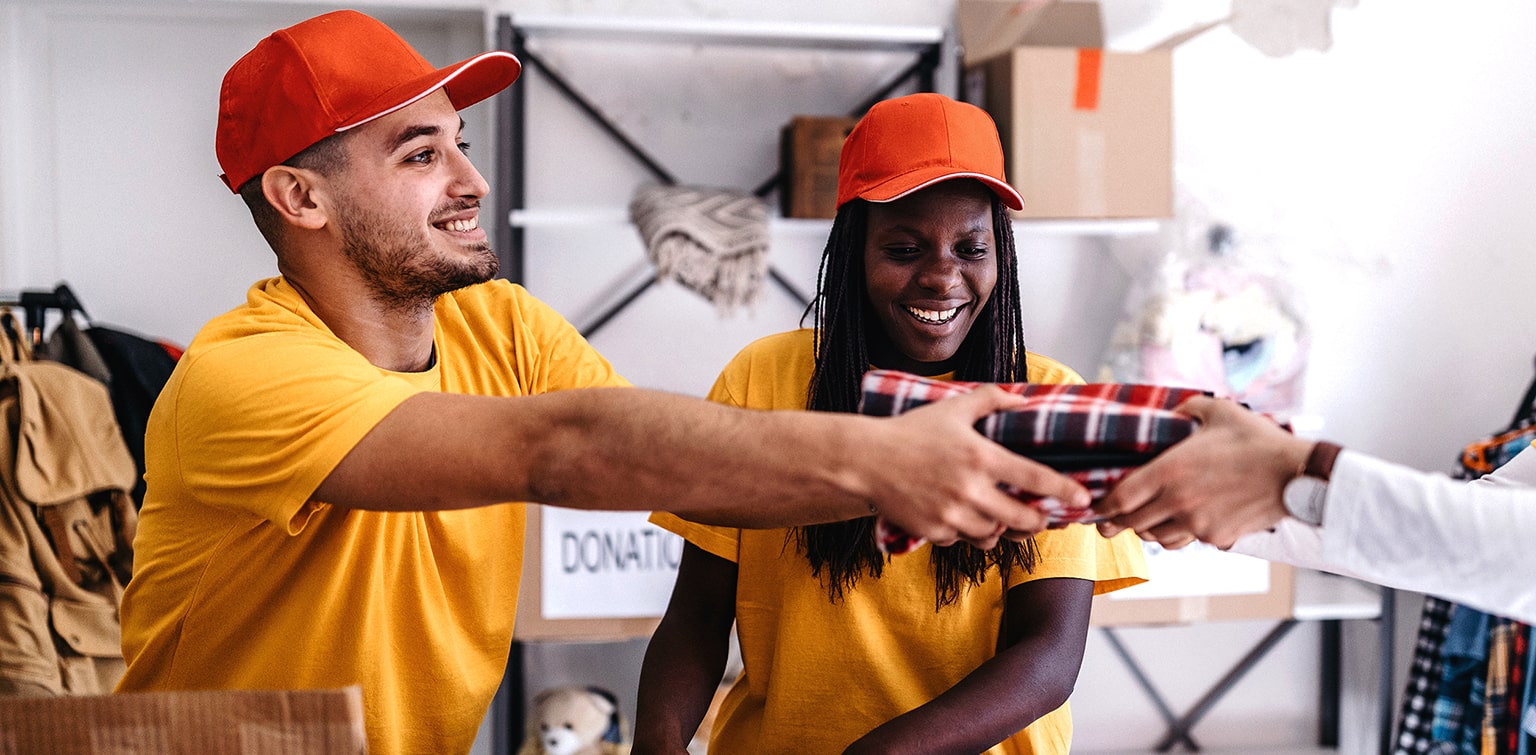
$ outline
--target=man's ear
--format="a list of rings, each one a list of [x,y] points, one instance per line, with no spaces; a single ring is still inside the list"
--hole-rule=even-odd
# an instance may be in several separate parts
[[[324,202],[325,190],[323,177],[311,170],[283,165],[277,165],[267,170],[262,177],[262,191],[268,202],[287,224],[310,230],[317,230],[325,226],[328,221],[328,203]]]

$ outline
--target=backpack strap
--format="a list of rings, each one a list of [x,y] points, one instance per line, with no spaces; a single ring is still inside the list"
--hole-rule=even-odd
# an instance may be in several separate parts
[[[0,308],[0,365],[6,365],[30,361],[30,345],[24,335],[22,326],[14,311],[8,307]]]

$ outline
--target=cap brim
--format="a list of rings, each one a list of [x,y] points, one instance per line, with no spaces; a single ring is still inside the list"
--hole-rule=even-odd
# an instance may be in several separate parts
[[[989,188],[1011,209],[1017,211],[1023,208],[1024,203],[1021,195],[1010,185],[990,175],[975,172],[957,171],[946,168],[939,168],[909,172],[859,196],[870,202],[891,202],[944,181],[967,178],[978,180]]]
[[[521,63],[513,54],[503,51],[490,51],[433,72],[393,88],[375,100],[380,105],[376,108],[367,108],[370,114],[352,120],[335,130],[341,132],[354,128],[402,109],[420,100],[438,89],[445,89],[455,109],[463,109],[489,98],[514,82],[520,75]]]

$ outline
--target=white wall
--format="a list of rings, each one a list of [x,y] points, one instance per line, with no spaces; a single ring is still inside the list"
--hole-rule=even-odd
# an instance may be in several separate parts
[[[51,286],[67,280],[90,314],[100,321],[186,344],[203,322],[240,302],[250,282],[276,273],[274,257],[256,231],[242,202],[222,185],[212,146],[219,84],[227,67],[271,31],[332,7],[264,3],[14,3],[0,1],[0,121],[0,291]],[[484,49],[482,16],[476,11],[438,12],[427,18],[416,12],[385,9],[376,14],[396,23],[428,58],[444,65]],[[490,135],[489,107],[481,105],[465,112],[472,133]]]
[[[1536,332],[1536,269],[1524,244],[1536,234],[1536,216],[1524,209],[1536,180],[1536,92],[1526,82],[1536,7],[1518,0],[1491,0],[1452,10],[1426,0],[1361,0],[1357,7],[1335,10],[1332,50],[1269,59],[1218,28],[1175,53],[1177,174],[1250,239],[1282,250],[1315,331],[1305,411],[1324,420],[1324,433],[1354,447],[1422,468],[1448,469],[1459,445],[1505,424],[1531,374]],[[273,2],[164,2],[148,5],[0,0],[0,292],[69,281],[96,319],[185,343],[205,319],[238,302],[250,280],[272,273],[271,259],[239,203],[216,179],[211,137],[218,81],[227,65],[265,33],[329,6]],[[572,43],[544,47],[550,59],[587,88],[684,180],[750,186],[772,171],[774,134],[793,112],[838,112],[891,69],[889,58],[827,53],[800,55]],[[1093,375],[1145,243],[1027,233],[1020,236],[1029,346]],[[644,384],[702,393],[723,361],[749,337],[794,326],[800,308],[771,288],[755,316],[721,321],[696,297],[674,287],[651,291],[594,340],[623,370]],[[530,76],[530,204],[621,210],[643,173]],[[1207,747],[1304,744],[1313,736],[1315,629],[1303,626],[1204,719],[1195,735]],[[621,223],[529,232],[529,285],[580,324],[646,271],[639,244]],[[486,5],[517,14],[638,15],[860,23],[944,24],[952,4],[921,2],[522,0]],[[1186,706],[1268,627],[1258,621],[1127,632],[1176,709]],[[1075,699],[1079,750],[1135,749],[1162,734],[1158,715],[1095,636]],[[484,44],[479,3],[447,2],[428,18],[389,4],[402,29],[435,62],[466,57]],[[1152,37],[1224,11],[1224,4],[1108,0],[1121,39]],[[774,262],[810,291],[820,238],[790,231]],[[1370,708],[1369,639],[1355,645],[1366,666],[1349,677],[1353,706]],[[471,113],[471,139],[489,147],[489,114]],[[1348,751],[1373,741],[1369,721]]]

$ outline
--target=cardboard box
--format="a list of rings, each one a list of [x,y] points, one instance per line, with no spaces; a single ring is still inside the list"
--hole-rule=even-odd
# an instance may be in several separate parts
[[[1282,620],[1293,617],[1295,604],[1295,569],[1290,566],[1219,551],[1210,546],[1189,546],[1186,550],[1159,553],[1155,544],[1147,547],[1151,580],[1138,588],[1094,597],[1091,625],[1112,627],[1172,625],[1233,620]],[[1141,588],[1150,588],[1149,597],[1136,597]],[[1184,562],[1169,567],[1167,561]]]
[[[782,129],[780,160],[781,186],[781,214],[788,218],[834,218],[836,213],[837,175],[841,149],[847,135],[857,122],[858,118],[835,116],[797,116]]]
[[[1025,206],[1016,217],[1039,219],[1164,218],[1173,215],[1172,40],[1144,53],[1103,51],[1102,16],[1097,2],[1020,3],[1001,0],[959,0],[957,26],[964,52],[966,100],[989,111],[997,123],[1007,157],[1007,177],[1024,197]]]
[[[604,590],[585,589],[568,584],[562,568],[546,569],[547,553],[561,553],[568,542],[566,534],[545,525],[562,511],[546,517],[546,506],[526,503],[527,517],[522,576],[514,635],[516,641],[609,642],[650,637],[665,611],[677,565],[669,563],[672,557],[681,558],[681,542],[664,556],[667,563],[650,565],[665,569],[666,589],[657,591],[652,583],[657,573],[642,576],[636,569],[624,570],[612,569],[595,576]],[[546,608],[544,595],[550,584],[557,584],[557,594],[580,593],[579,598],[593,610],[581,617],[550,616]],[[644,616],[610,616],[605,610],[617,594],[632,598],[637,594],[649,597],[652,607]],[[583,515],[617,522],[613,528],[634,530],[633,517],[645,518],[645,512],[577,512]],[[564,560],[563,556],[554,560],[557,565]]]
[[[0,752],[40,755],[357,755],[367,752],[360,687],[342,689],[291,691],[213,691],[124,693],[94,696],[34,697],[0,697]]]

